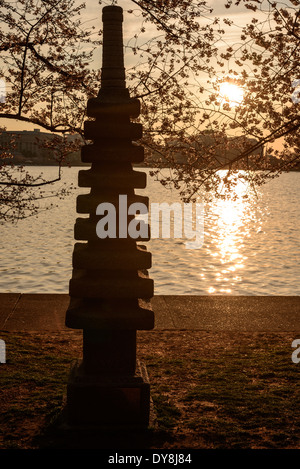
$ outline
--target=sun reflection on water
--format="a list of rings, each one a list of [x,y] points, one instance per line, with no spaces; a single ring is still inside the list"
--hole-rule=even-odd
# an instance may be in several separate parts
[[[205,221],[206,229],[207,250],[212,258],[216,269],[212,282],[207,291],[211,294],[232,294],[232,288],[238,283],[242,281],[242,271],[245,267],[247,258],[246,254],[247,250],[243,249],[247,238],[251,237],[251,231],[253,228],[253,221],[255,225],[261,223],[260,219],[255,220],[255,207],[256,195],[250,191],[248,186],[243,180],[241,171],[240,178],[237,183],[234,194],[225,200],[221,199],[216,199],[208,205]],[[244,196],[247,191],[248,198],[244,198]]]

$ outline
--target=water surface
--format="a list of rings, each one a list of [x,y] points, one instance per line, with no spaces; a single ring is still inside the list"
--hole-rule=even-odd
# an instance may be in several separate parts
[[[186,239],[153,239],[146,244],[152,253],[153,265],[149,272],[155,283],[155,294],[196,295],[300,295],[300,279],[299,256],[300,246],[299,227],[300,173],[284,173],[260,188],[247,199],[240,198],[236,201],[215,201],[204,205],[204,242],[201,249],[186,249]],[[68,293],[68,286],[71,275],[71,263],[74,240],[74,225],[76,214],[76,195],[87,191],[79,189],[64,200],[56,200],[57,206],[49,211],[41,212],[39,216],[21,220],[15,225],[10,224],[0,225],[1,234],[0,245],[0,292]],[[151,202],[179,202],[178,192],[167,189],[148,175],[147,189],[138,193],[149,196]],[[63,173],[63,180],[77,184],[77,175],[79,168],[64,168]],[[45,176],[51,177],[57,173],[54,167],[30,167],[29,172],[43,172]]]

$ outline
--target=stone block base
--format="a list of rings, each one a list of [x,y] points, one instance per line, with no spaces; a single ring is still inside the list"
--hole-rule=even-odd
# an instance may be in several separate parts
[[[74,365],[71,371],[67,387],[67,395],[66,416],[67,423],[72,426],[105,427],[136,427],[147,428],[149,424],[150,408],[150,386],[146,368],[143,363],[137,361],[136,372],[134,376],[122,375],[111,376],[99,375],[89,375],[83,372],[82,364],[78,362]]]

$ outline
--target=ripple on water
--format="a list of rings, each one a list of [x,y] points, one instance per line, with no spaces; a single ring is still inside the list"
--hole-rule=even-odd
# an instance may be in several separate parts
[[[225,203],[218,201],[205,205],[204,227],[205,231],[203,246],[199,249],[186,249],[186,239],[153,239],[147,244],[148,250],[152,252],[152,267],[149,273],[154,280],[155,294],[244,295],[300,295],[299,248],[299,219],[300,173],[289,173],[281,176],[259,189],[257,198],[243,199],[233,202]],[[1,226],[0,252],[1,292],[67,293],[72,270],[71,266],[74,241],[74,225],[77,215],[75,210],[77,192],[64,200],[58,200],[58,207],[34,217],[20,221],[15,225],[6,224]],[[175,190],[171,193],[148,175],[148,185],[146,190],[137,192],[150,196],[150,202],[179,201]],[[76,184],[78,168],[71,168],[64,171],[65,180]],[[44,173],[50,176],[54,168],[43,168]]]

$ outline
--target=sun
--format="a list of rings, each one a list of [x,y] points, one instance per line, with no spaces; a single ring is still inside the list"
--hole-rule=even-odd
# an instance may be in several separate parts
[[[222,98],[222,104],[227,103],[232,106],[238,106],[243,101],[244,93],[242,88],[235,84],[228,82],[224,82],[220,84],[220,89],[219,93],[221,98]]]

